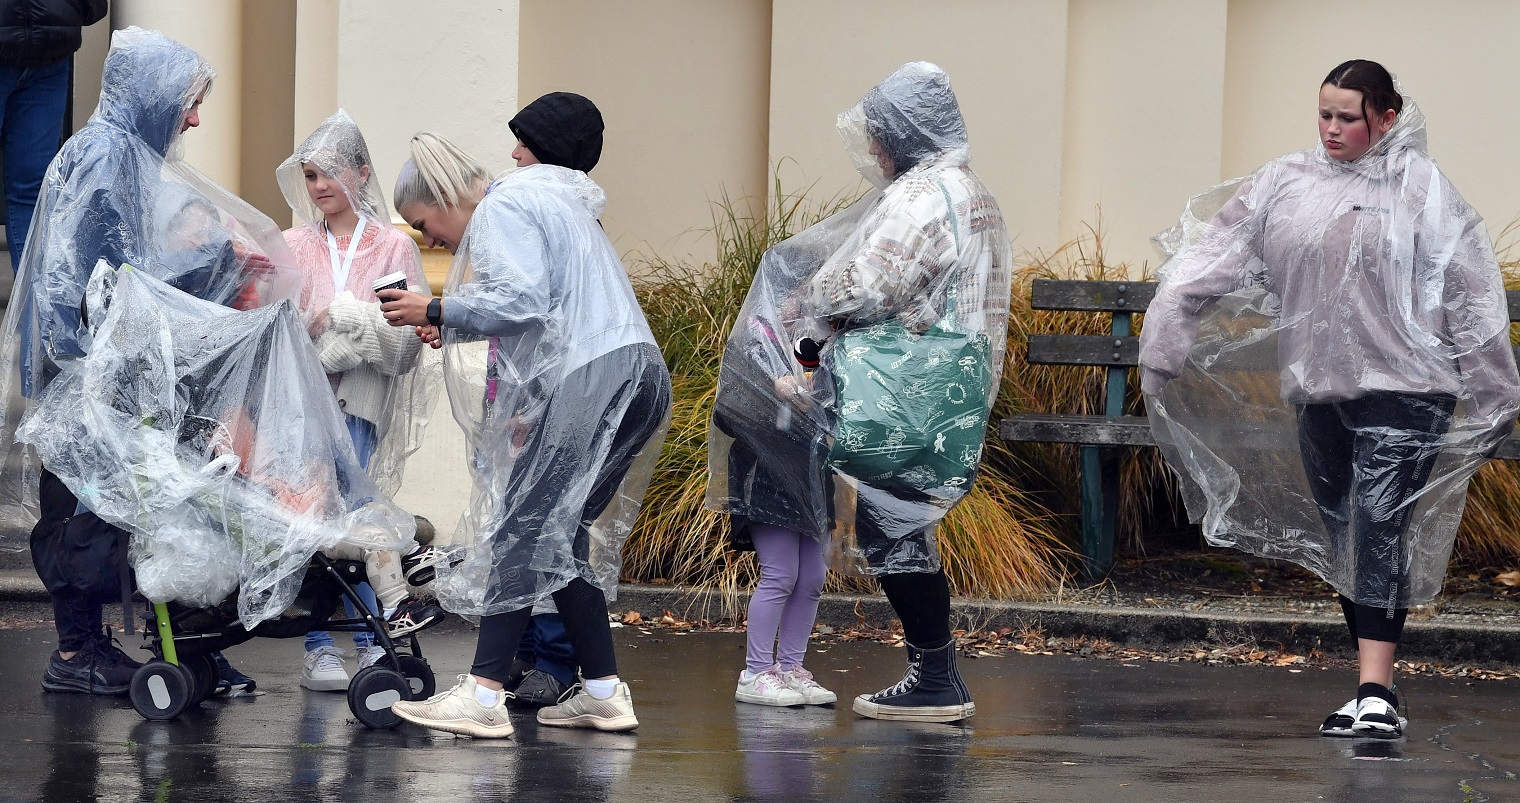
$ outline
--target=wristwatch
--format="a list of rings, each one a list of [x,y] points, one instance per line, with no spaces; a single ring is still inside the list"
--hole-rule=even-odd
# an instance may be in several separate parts
[[[428,321],[431,325],[436,327],[441,325],[441,298],[433,298],[429,303],[426,310],[426,316]]]

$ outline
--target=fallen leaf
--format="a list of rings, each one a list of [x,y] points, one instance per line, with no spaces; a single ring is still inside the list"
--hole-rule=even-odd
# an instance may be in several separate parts
[[[1495,577],[1495,581],[1500,584],[1511,587],[1520,586],[1520,570],[1512,570],[1500,574]]]

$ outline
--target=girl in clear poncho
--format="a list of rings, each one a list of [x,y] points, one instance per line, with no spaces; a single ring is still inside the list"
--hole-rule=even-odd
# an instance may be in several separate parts
[[[853,523],[854,539],[842,547],[853,568],[877,578],[904,627],[909,664],[902,682],[854,701],[854,711],[870,718],[950,722],[974,715],[975,705],[957,670],[950,621],[950,591],[933,536],[939,521],[971,488],[1005,346],[1012,247],[997,202],[971,169],[967,131],[947,75],[936,64],[904,64],[839,118],[839,130],[858,169],[882,190],[766,252],[725,354],[709,458],[714,478],[708,501],[739,519],[789,531],[789,544],[827,540],[830,517]],[[966,347],[954,360],[932,348],[912,352],[921,364],[941,366],[920,385],[883,384],[883,394],[867,399],[852,384],[868,378],[851,367],[887,351],[848,340],[891,326],[926,344],[958,342]],[[871,474],[857,458],[888,452],[907,429],[922,440],[921,460],[904,469]],[[879,442],[851,444],[840,423],[864,409],[896,431]],[[790,345],[805,338],[825,342],[820,373],[808,378]],[[853,509],[830,510],[831,481],[854,488]],[[960,414],[945,414],[950,393],[969,406]],[[954,466],[928,467],[931,451]]]
[[[340,109],[313,132],[275,172],[282,192],[302,223],[286,231],[284,237],[303,273],[300,304],[362,467],[389,493],[398,487],[406,456],[414,449],[436,378],[432,363],[422,358],[422,345],[414,335],[387,325],[374,292],[377,282],[403,285],[430,294],[416,244],[391,222],[362,133],[346,112]],[[421,586],[430,578],[434,549],[414,546],[404,557],[371,551],[353,555],[328,552],[333,557],[365,558],[371,581],[358,587],[367,606],[386,620],[393,635],[403,635],[442,621],[443,611],[408,594],[407,581]],[[349,680],[339,651],[326,631],[308,633],[301,685],[314,690],[344,690]],[[367,631],[353,634],[360,670],[385,655]]]
[[[1168,462],[1182,476],[1186,501],[1211,542],[1296,561],[1336,587],[1349,631],[1357,643],[1360,674],[1357,696],[1324,720],[1322,735],[1399,737],[1405,726],[1393,685],[1394,653],[1409,606],[1426,602],[1438,593],[1460,517],[1467,481],[1514,424],[1520,403],[1503,282],[1481,219],[1460,197],[1425,152],[1424,118],[1381,65],[1357,59],[1335,67],[1320,87],[1320,148],[1277,158],[1249,177],[1193,199],[1181,226],[1158,240],[1175,251],[1145,318],[1140,361],[1151,421]]]
[[[444,300],[396,290],[381,291],[384,312],[393,325],[419,326],[419,335],[445,347],[445,375],[456,418],[466,430],[475,488],[465,523],[471,540],[458,566],[440,566],[435,588],[446,608],[483,617],[473,666],[457,687],[426,701],[396,703],[392,710],[404,719],[435,729],[498,738],[511,734],[502,688],[534,603],[552,596],[581,665],[583,681],[560,702],[537,712],[539,724],[623,732],[638,727],[627,684],[619,681],[607,615],[607,596],[615,592],[622,549],[657,458],[670,405],[670,380],[624,268],[598,223],[606,195],[582,172],[546,163],[522,167],[489,184],[477,164],[436,135],[418,134],[397,184],[396,207],[418,231],[457,254]]]

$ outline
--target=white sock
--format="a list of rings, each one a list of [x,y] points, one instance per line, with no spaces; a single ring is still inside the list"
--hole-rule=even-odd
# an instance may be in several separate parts
[[[385,608],[382,614],[382,619],[389,620],[395,613],[398,607]]]
[[[744,683],[750,683],[757,677],[756,673],[752,672],[746,668],[741,671],[740,681]]]
[[[477,683],[474,692],[475,699],[483,706],[488,707],[493,707],[497,705],[499,693],[497,690],[489,689]]]
[[[613,676],[612,678],[603,680],[587,680],[583,681],[583,686],[587,693],[596,699],[609,699],[615,692],[619,680],[617,676]]]

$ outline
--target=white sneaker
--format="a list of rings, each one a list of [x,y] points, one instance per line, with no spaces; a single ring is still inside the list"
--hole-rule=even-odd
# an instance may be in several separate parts
[[[508,695],[503,691],[495,691],[495,703],[490,706],[482,705],[476,698],[477,683],[472,675],[461,675],[455,687],[423,701],[399,701],[392,704],[391,711],[402,719],[430,729],[479,738],[506,738],[513,732],[505,702]]]
[[[373,665],[386,656],[383,648],[377,645],[370,646],[356,650],[357,656],[357,666],[360,671]]]
[[[556,705],[540,708],[537,714],[537,721],[542,725],[561,727],[592,728],[597,730],[613,732],[634,730],[639,724],[634,712],[631,700],[631,693],[626,683],[618,682],[611,697],[604,699],[593,698],[579,683],[571,688],[566,699]]]
[[[752,675],[746,680],[745,673],[741,673],[735,694],[736,701],[755,704],[786,707],[803,705],[806,701],[803,694],[789,687],[787,681],[775,666],[769,669]]]
[[[306,653],[299,686],[316,691],[347,691],[350,678],[344,666],[343,652],[334,646],[324,646]]]
[[[821,686],[810,672],[800,667],[790,670],[780,670],[780,675],[788,688],[802,695],[805,705],[826,705],[836,703],[837,695],[833,692]]]

